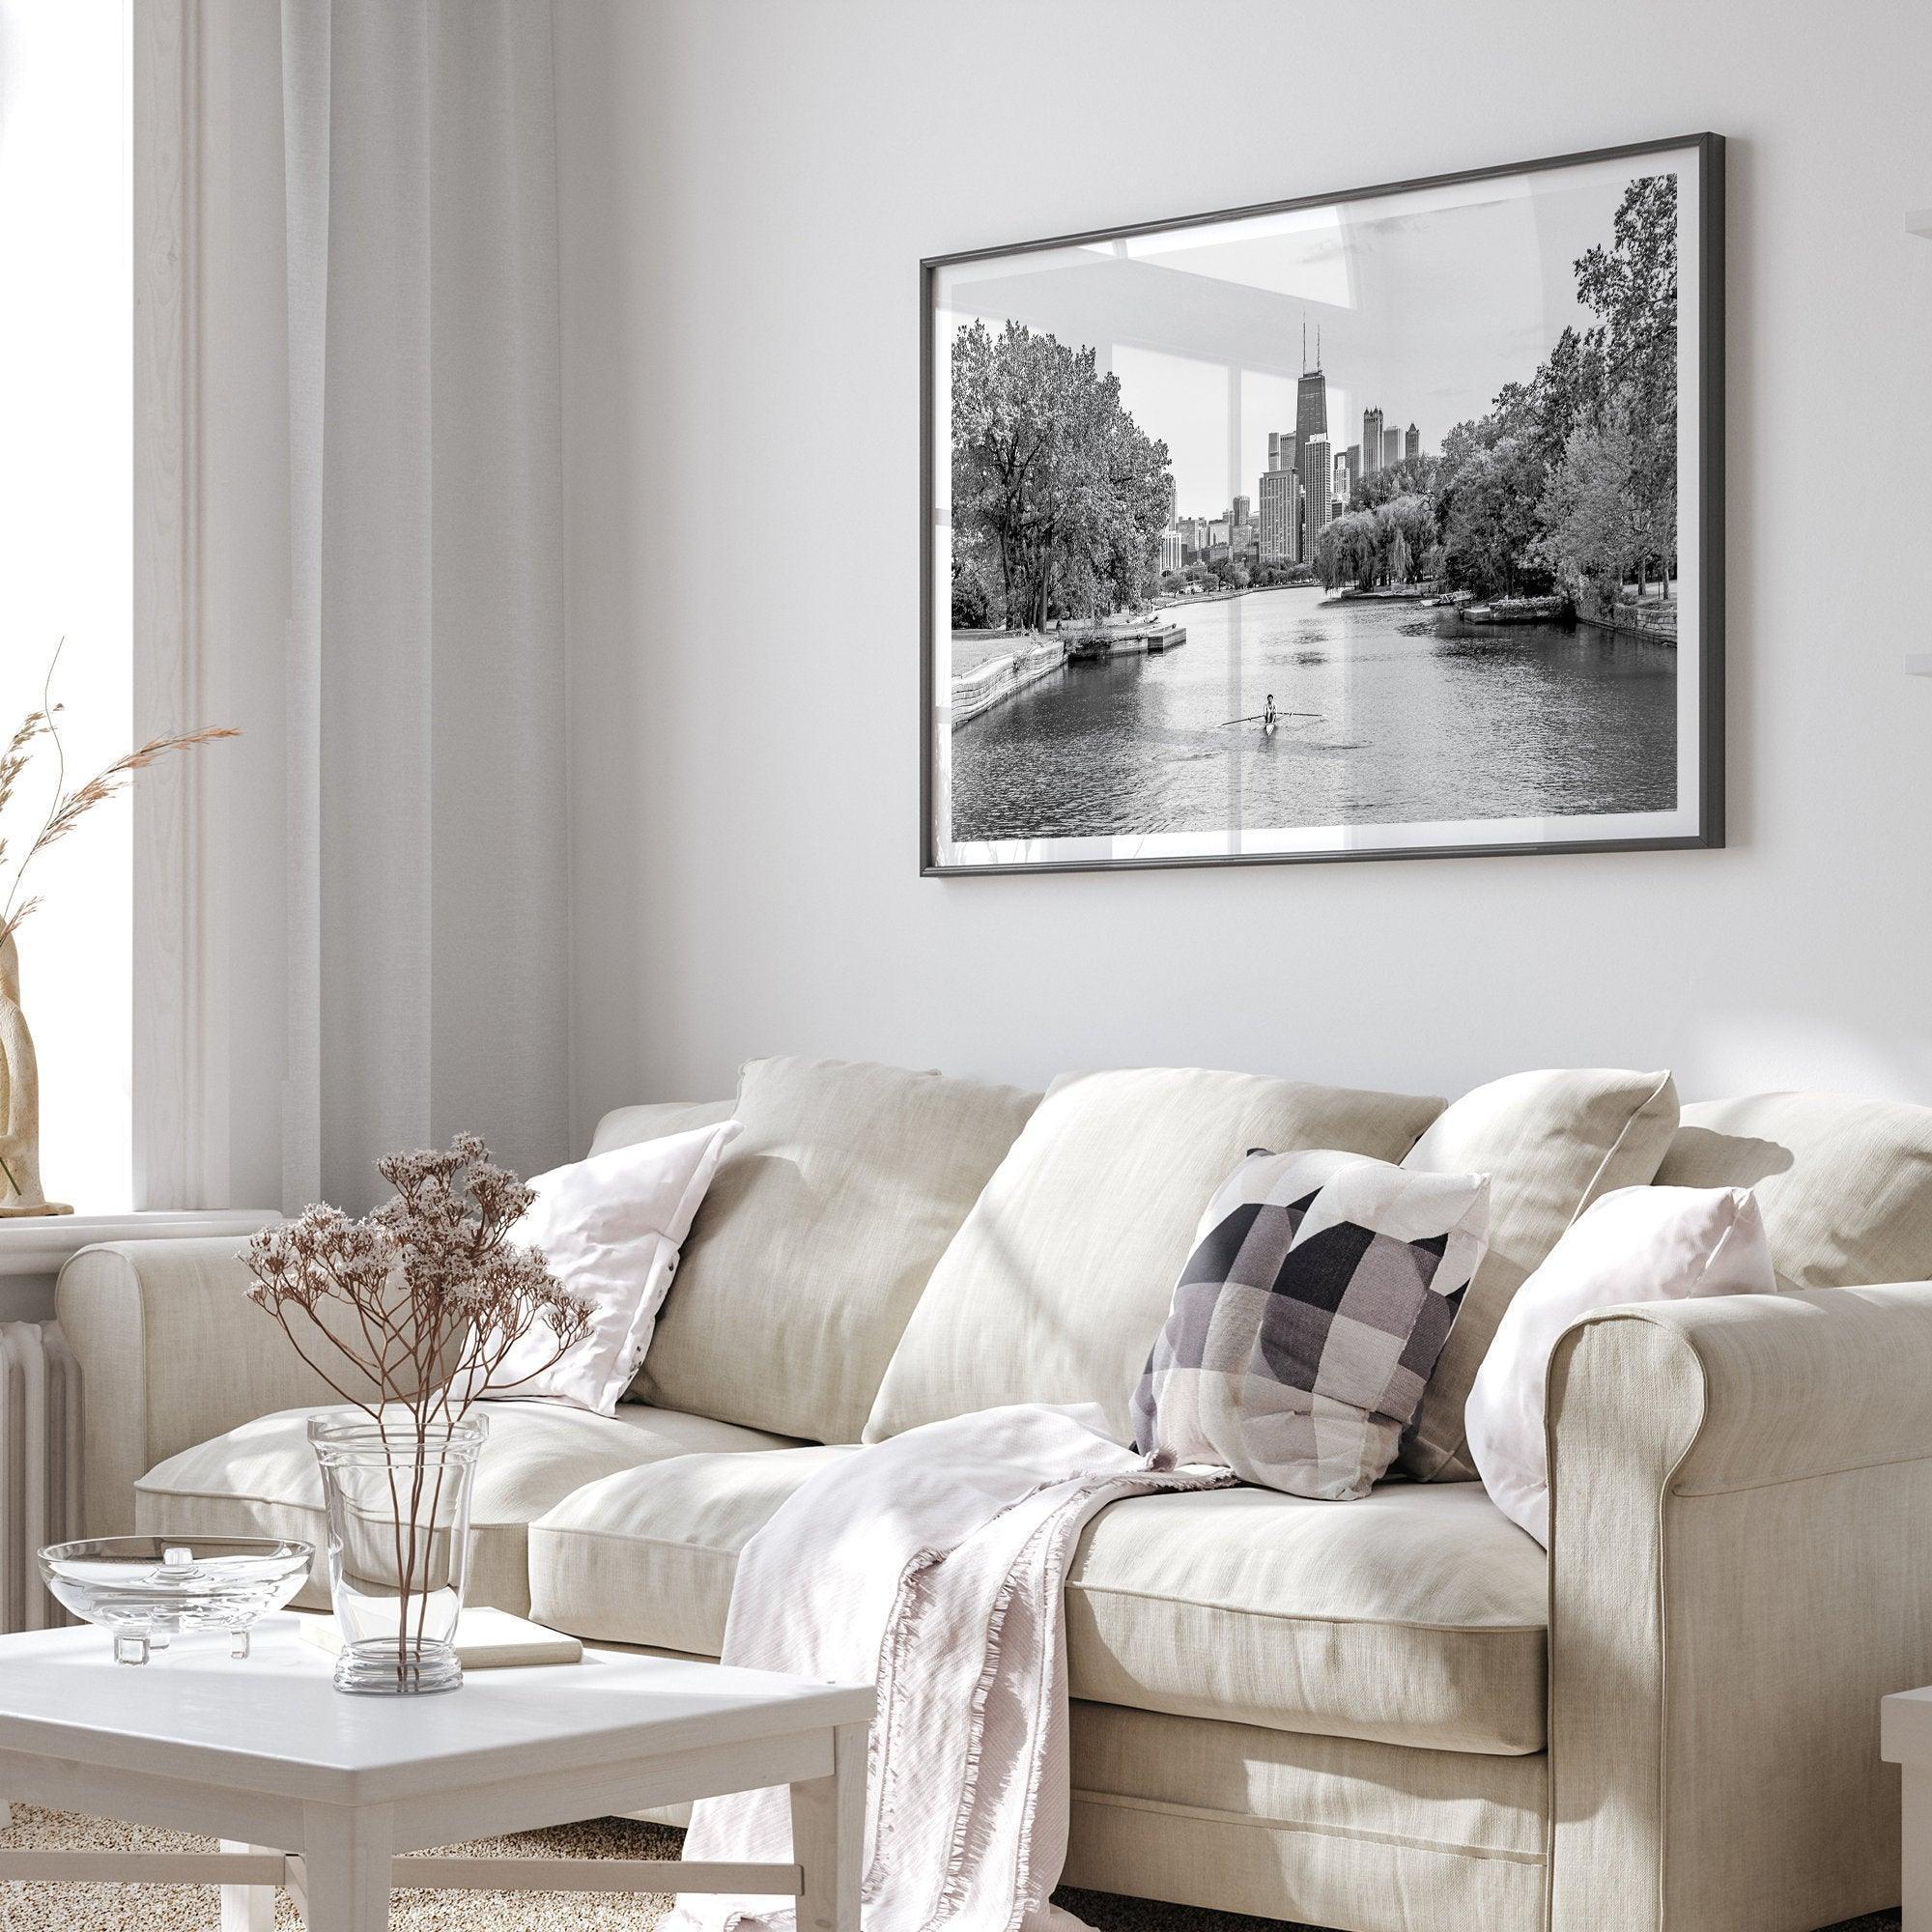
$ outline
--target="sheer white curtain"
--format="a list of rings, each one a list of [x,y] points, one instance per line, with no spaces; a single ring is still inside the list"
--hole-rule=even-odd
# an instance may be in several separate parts
[[[286,209],[291,594],[286,701],[288,1068],[282,1095],[284,1198],[360,1205],[373,1196],[376,1155],[472,1126],[526,1171],[566,1157],[568,1109],[566,834],[554,146],[550,0],[283,0],[281,58]]]

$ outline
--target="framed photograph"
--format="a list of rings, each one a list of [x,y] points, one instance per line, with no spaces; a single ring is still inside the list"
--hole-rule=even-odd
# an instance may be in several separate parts
[[[922,266],[923,447],[922,865],[928,873],[1714,846],[1723,838],[1723,148],[1708,134],[926,260]]]

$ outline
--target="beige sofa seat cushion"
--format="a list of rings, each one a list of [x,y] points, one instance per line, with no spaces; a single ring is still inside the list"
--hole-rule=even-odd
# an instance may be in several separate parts
[[[980,1408],[1025,1401],[1100,1403],[1122,1439],[1131,1439],[1129,1403],[1210,1196],[1249,1150],[1339,1149],[1399,1161],[1442,1105],[1438,1100],[1314,1086],[1254,1074],[1191,1069],[1139,1068],[1063,1076],[1054,1082],[936,1267],[889,1367],[865,1433],[867,1441]]]
[[[638,1644],[713,1658],[720,1656],[737,1559],[746,1543],[797,1489],[827,1463],[859,1451],[849,1445],[807,1445],[752,1458],[694,1454],[661,1465],[652,1481],[642,1469],[620,1472],[578,1489],[530,1525],[529,1550],[531,1613],[539,1620],[590,1640]]]
[[[1086,1531],[1068,1576],[1067,1619],[1074,1696],[1134,1708],[1446,1750],[1520,1753],[1541,1750],[1544,1739],[1548,1571],[1544,1551],[1497,1511],[1479,1484],[1391,1484],[1341,1504],[1249,1488],[1130,1498],[1102,1511]]]
[[[697,1451],[733,1454],[788,1447],[787,1438],[627,1403],[611,1418],[542,1401],[504,1401],[487,1405],[488,1433],[475,1479],[469,1602],[528,1613],[526,1526],[569,1492],[614,1471]],[[269,1414],[166,1459],[138,1482],[134,1503],[139,1532],[184,1538],[237,1535],[289,1537],[316,1544],[316,1572],[299,1602],[320,1607],[327,1603],[323,1561],[326,1528],[320,1473],[306,1435],[307,1420],[325,1408],[309,1406]]]
[[[1126,1499],[1102,1511],[1085,1532],[1069,1573],[1066,1603],[1071,1695],[1123,1707],[1446,1750],[1514,1754],[1542,1748],[1545,1716],[1547,1563],[1541,1548],[1498,1513],[1479,1486],[1393,1483],[1353,1503],[1325,1502],[1249,1488]],[[857,1451],[814,1448],[744,1458],[696,1455],[616,1475],[573,1493],[530,1528],[532,1614],[584,1637],[718,1656],[738,1555],[757,1527],[829,1458]]]
[[[1475,1475],[1468,1454],[1463,1414],[1476,1376],[1509,1302],[1581,1210],[1606,1192],[1652,1181],[1678,1127],[1679,1101],[1669,1073],[1605,1069],[1554,1069],[1515,1074],[1476,1089],[1445,1108],[1404,1161],[1405,1166],[1438,1173],[1481,1172],[1491,1175],[1489,1250],[1468,1289],[1402,1450],[1399,1466],[1417,1478],[1464,1482]]]
[[[598,1122],[589,1151],[592,1155],[724,1122],[732,1118],[734,1102],[727,1100],[705,1102],[655,1102],[617,1108],[606,1113]]]
[[[726,1151],[696,1221],[634,1392],[639,1400],[821,1442],[856,1441],[901,1332],[943,1252],[1037,1103],[1037,1095],[1018,1090],[882,1065],[781,1059],[748,1064],[734,1109],[745,1130]]]
[[[1909,1103],[1827,1093],[1791,1091],[1685,1106],[1681,1125],[1656,1178],[1661,1185],[1750,1187],[1758,1203],[1780,1282],[1789,1290],[1880,1285],[1932,1278],[1932,1109]]]

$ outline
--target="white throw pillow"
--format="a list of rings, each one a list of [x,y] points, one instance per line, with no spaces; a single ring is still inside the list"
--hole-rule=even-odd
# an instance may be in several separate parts
[[[684,1240],[727,1144],[741,1131],[736,1119],[611,1150],[531,1179],[537,1199],[508,1236],[512,1241],[542,1250],[559,1282],[590,1306],[587,1333],[556,1359],[554,1333],[543,1320],[514,1344],[483,1394],[485,1400],[545,1397],[611,1416],[644,1357]]]
[[[1504,1513],[1546,1547],[1549,1538],[1545,1389],[1548,1363],[1556,1340],[1568,1327],[1600,1308],[1739,1293],[1776,1293],[1777,1286],[1764,1227],[1754,1197],[1744,1188],[1634,1186],[1605,1196],[1575,1221],[1508,1304],[1467,1400],[1464,1420],[1471,1458],[1492,1498]]]

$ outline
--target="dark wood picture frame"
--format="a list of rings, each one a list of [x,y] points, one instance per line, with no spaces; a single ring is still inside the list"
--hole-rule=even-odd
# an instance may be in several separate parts
[[[1723,136],[1706,132],[1256,204],[1203,214],[1168,217],[1025,242],[925,257],[921,263],[921,656],[920,866],[922,876],[948,877],[1221,866],[1720,848],[1725,843],[1724,707],[1725,362],[1724,245],[1725,182]],[[1697,500],[1679,514],[1695,517],[1698,535],[1698,753],[1694,831],[1679,836],[1374,846],[1337,850],[1259,851],[1108,858],[1061,858],[991,863],[940,863],[935,816],[936,502],[935,298],[940,273],[952,266],[1098,243],[1521,175],[1529,175],[1688,151],[1695,152],[1697,228]]]

